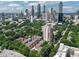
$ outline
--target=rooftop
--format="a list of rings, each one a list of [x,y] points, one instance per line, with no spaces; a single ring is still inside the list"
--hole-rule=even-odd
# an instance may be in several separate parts
[[[21,42],[33,50],[34,49],[34,50],[38,50],[43,47],[41,47],[41,44],[43,44],[44,41],[43,41],[41,36],[37,36],[35,35],[31,39],[25,38],[24,37],[20,37],[18,40],[20,40]],[[33,48],[33,49],[32,48]]]
[[[79,48],[72,47],[65,45],[62,43],[60,43],[60,46],[55,56],[53,57],[79,57]]]
[[[26,57],[21,54],[15,51],[10,50],[6,49],[5,49],[1,51],[0,56],[1,57]]]

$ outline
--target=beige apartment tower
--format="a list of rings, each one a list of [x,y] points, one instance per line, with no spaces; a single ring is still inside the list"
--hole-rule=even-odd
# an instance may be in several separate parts
[[[42,27],[43,35],[43,39],[46,41],[52,41],[54,36],[53,35],[53,29],[51,28],[51,24],[47,24],[43,26]]]

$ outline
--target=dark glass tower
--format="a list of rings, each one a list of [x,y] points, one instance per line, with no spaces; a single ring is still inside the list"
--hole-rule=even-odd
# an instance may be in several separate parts
[[[51,8],[51,14],[53,14],[53,8]]]
[[[59,13],[58,18],[58,22],[63,22],[63,3],[61,1],[59,4]]]
[[[46,18],[46,6],[44,4],[43,7],[42,18],[43,19],[45,20]]]
[[[34,18],[34,6],[32,6],[31,14]]]
[[[46,8],[44,4],[43,9],[44,7],[43,12],[44,14],[46,12]]]
[[[41,8],[40,4],[38,4],[37,9],[37,18],[40,18],[41,16]]]

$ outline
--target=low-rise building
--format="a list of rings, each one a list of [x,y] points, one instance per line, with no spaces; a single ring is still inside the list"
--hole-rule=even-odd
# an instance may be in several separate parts
[[[65,45],[61,43],[60,44],[59,48],[55,56],[53,57],[79,57],[79,48],[72,47]]]
[[[29,39],[30,38],[20,37],[18,40],[20,41],[25,45],[31,49],[34,50],[38,50],[42,47],[41,46],[43,43],[44,42],[41,36],[39,36],[33,35],[35,36],[31,36],[33,37]]]

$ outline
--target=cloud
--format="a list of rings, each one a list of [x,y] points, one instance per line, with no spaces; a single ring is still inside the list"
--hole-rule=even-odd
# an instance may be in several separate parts
[[[35,2],[33,3],[29,3],[28,6],[33,6],[31,5],[35,6],[39,3]]]
[[[74,10],[72,6],[63,6],[63,10],[67,12],[72,12]]]
[[[14,7],[12,6],[16,6],[19,7],[20,5],[19,4],[11,3],[7,6]]]
[[[24,1],[24,3],[28,3],[28,1]]]
[[[29,3],[29,7],[30,6],[34,5],[35,6],[39,3],[41,5],[43,5],[47,3],[47,1],[39,1],[35,2]]]
[[[44,4],[48,5],[49,3],[50,5],[57,4],[60,2],[58,1],[48,1]]]
[[[63,9],[64,13],[72,13],[73,11],[73,7],[71,6],[63,6]]]
[[[5,10],[9,8],[6,7],[2,8],[4,7],[0,7],[0,10]]]
[[[68,13],[75,12],[78,10],[79,10],[79,7],[71,6],[63,6],[63,8],[64,12]]]
[[[24,8],[18,3],[9,3],[6,7],[8,8],[5,10],[9,10],[9,12],[19,12]]]
[[[43,5],[47,3],[47,1],[38,1],[39,4]]]
[[[70,6],[63,6],[64,9],[72,9],[74,7]]]

